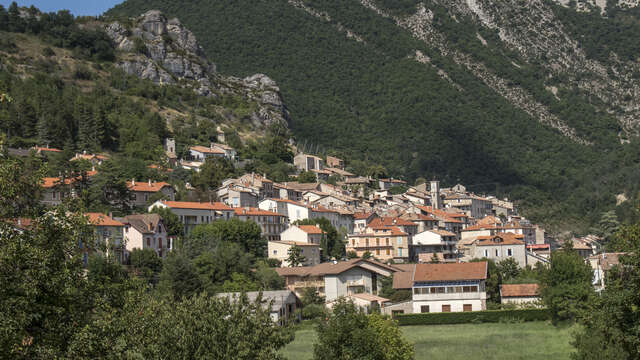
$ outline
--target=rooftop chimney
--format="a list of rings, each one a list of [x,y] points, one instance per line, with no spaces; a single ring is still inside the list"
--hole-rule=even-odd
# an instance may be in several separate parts
[[[152,183],[151,179],[148,179],[148,185],[151,186],[152,184]]]
[[[132,178],[132,186],[135,186],[135,178]]]

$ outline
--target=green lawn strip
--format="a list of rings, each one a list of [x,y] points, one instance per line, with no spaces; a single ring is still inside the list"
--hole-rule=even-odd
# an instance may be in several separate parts
[[[493,323],[475,324],[416,326],[406,326],[401,328],[406,338],[415,344],[416,360],[428,359],[433,360],[443,359],[450,360],[467,360],[471,358],[492,359],[569,359],[572,348],[570,344],[571,333],[575,327],[555,327],[546,322],[528,322],[526,323]],[[306,326],[296,332],[296,339],[281,352],[289,359],[313,359],[313,345],[317,338],[314,329]]]

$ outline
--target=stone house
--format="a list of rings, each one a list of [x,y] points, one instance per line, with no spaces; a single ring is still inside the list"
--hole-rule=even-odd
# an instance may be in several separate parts
[[[535,283],[529,284],[502,284],[500,287],[501,304],[513,304],[520,306],[528,304],[535,304],[540,301],[539,285]]]
[[[397,227],[380,226],[376,227],[369,226],[361,233],[348,235],[348,241],[346,247],[346,252],[353,251],[361,258],[367,252],[377,259],[384,261],[393,260],[397,262],[407,262],[409,259],[409,235],[401,230]]]
[[[412,238],[411,251],[411,258],[415,260],[419,259],[421,254],[442,254],[443,260],[448,260],[455,261],[457,257],[457,240],[455,234],[445,230],[433,229],[419,233]]]
[[[301,153],[294,156],[294,165],[298,169],[302,171],[321,170],[324,168],[324,164],[323,159],[317,156]]]
[[[83,261],[85,265],[87,264],[89,253],[97,250],[98,253],[106,253],[107,256],[113,256],[121,264],[125,258],[125,251],[124,230],[125,224],[114,219],[110,214],[96,213],[85,213],[88,222],[94,230],[93,234],[95,242],[95,248],[90,248],[88,245],[92,243],[91,241],[82,241],[81,248],[83,252]]]
[[[500,233],[492,236],[478,236],[471,244],[468,251],[464,251],[472,258],[485,258],[494,260],[496,263],[512,257],[518,264],[522,268],[526,267],[527,263],[527,259],[525,245],[522,236],[509,233]]]
[[[127,182],[127,187],[131,194],[131,205],[141,207],[146,206],[153,196],[160,193],[163,199],[171,201],[175,200],[175,190],[171,184],[164,182],[152,182],[150,179],[146,182],[139,182],[134,179]]]

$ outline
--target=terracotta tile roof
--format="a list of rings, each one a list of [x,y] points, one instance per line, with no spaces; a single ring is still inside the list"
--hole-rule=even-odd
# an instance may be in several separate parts
[[[376,266],[395,273],[398,270],[391,266],[369,259],[365,260],[365,259],[356,258],[351,260],[336,263],[330,262],[322,263],[314,266],[304,267],[282,268],[277,268],[275,269],[278,274],[282,276],[292,276],[292,275],[304,277],[305,276],[313,276],[336,275],[363,264],[368,264]]]
[[[362,220],[367,219],[371,216],[375,214],[371,212],[357,212],[355,213],[354,214],[354,219],[357,220]]]
[[[159,170],[160,171],[171,172],[175,171],[173,169],[164,167],[165,166],[160,166],[156,164],[152,164],[148,166],[148,168],[153,169]]]
[[[330,172],[335,173],[342,176],[349,177],[355,176],[355,175],[347,171],[338,168],[328,167],[327,166],[326,170]]]
[[[478,221],[478,224],[487,225],[494,225],[501,224],[502,222],[500,218],[490,215],[489,215]]]
[[[320,174],[330,175],[333,173],[330,171],[326,170],[322,169],[322,170],[315,169],[311,169],[312,172]]]
[[[165,187],[171,187],[170,183],[162,182],[151,182],[151,184],[148,182],[140,182],[136,181],[135,184],[129,180],[126,185],[130,191],[143,192],[153,192],[153,193],[161,191]]]
[[[609,271],[612,267],[620,264],[620,256],[625,255],[629,253],[619,252],[617,253],[603,253],[589,257],[589,259],[596,259],[604,271]]]
[[[462,230],[463,231],[473,231],[484,230],[499,229],[501,228],[493,224],[482,224],[478,223],[478,224],[471,226],[468,227]]]
[[[310,243],[299,242],[291,241],[271,241],[269,242],[276,243],[286,244],[289,245],[303,247],[318,247],[321,245]]]
[[[407,182],[402,180],[394,179],[380,179],[378,180],[387,183],[405,184],[407,184]]]
[[[248,216],[275,216],[284,217],[284,215],[274,212],[261,209],[257,208],[246,208],[242,207],[244,208],[235,208],[233,209],[236,215],[239,216],[243,215]]]
[[[367,301],[375,301],[381,304],[383,303],[390,302],[390,300],[376,295],[365,293],[356,293],[349,296]]]
[[[62,185],[60,177],[46,177],[42,179],[42,183],[43,182],[41,186],[44,188],[51,188],[58,185]],[[64,185],[70,185],[73,183],[82,179],[82,175],[78,175],[73,178],[65,178]],[[87,171],[85,176],[90,177],[94,176],[99,172],[95,171]]]
[[[13,219],[9,220],[15,227],[21,229],[25,229],[29,228],[32,224],[33,223],[33,219],[27,218],[16,218],[18,219]]]
[[[414,278],[414,282],[427,282],[446,281],[469,280],[483,280],[487,278],[487,262],[474,262],[472,263],[433,264],[417,264]]]
[[[417,226],[417,224],[407,220],[397,217],[380,217],[373,219],[370,223],[370,227],[389,226]]]
[[[392,266],[400,269],[402,271],[395,272],[393,275],[393,286],[392,284],[393,289],[411,289],[413,285],[413,277],[415,270],[416,264],[402,264],[402,267],[398,266],[401,264],[396,264]]]
[[[524,243],[521,239],[525,237],[523,235],[508,233],[501,233],[491,236],[481,236],[475,237],[478,241],[476,245],[479,246],[485,246],[508,245],[524,245]]]
[[[381,236],[408,236],[408,234],[402,231],[397,227],[393,226],[377,226],[373,227],[369,226],[367,227],[374,230],[383,230],[385,234]],[[364,233],[366,234],[361,234],[359,235],[366,236],[379,236],[375,234],[368,234]]]
[[[99,213],[85,213],[84,215],[86,216],[90,224],[98,226],[125,226],[122,222],[115,220],[105,214]]]
[[[501,297],[533,297],[539,295],[539,285],[534,283],[532,284],[505,284],[501,285]]]
[[[221,210],[232,211],[234,209],[220,202],[210,203],[191,202],[169,201],[162,201],[162,203],[171,208],[184,209],[212,210],[216,211],[217,210]]]
[[[550,249],[550,244],[529,244],[525,246],[529,249]]]
[[[37,152],[41,152],[45,151],[46,152],[62,152],[62,150],[56,148],[40,147],[34,147],[34,148]]]
[[[191,149],[190,150],[196,151],[205,154],[220,154],[224,155],[225,153],[224,151],[216,149],[211,149],[210,147],[202,146],[193,146],[189,148]]]
[[[298,225],[297,227],[301,229],[303,231],[308,234],[323,234],[323,231],[318,227],[314,225]]]

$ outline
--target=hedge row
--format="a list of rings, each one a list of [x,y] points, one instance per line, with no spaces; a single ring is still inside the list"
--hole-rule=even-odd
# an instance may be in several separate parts
[[[551,319],[551,315],[548,309],[515,309],[511,310],[495,310],[468,312],[430,313],[408,314],[403,314],[397,315],[395,319],[398,321],[400,326],[409,325],[428,325],[451,324],[473,323],[496,322],[529,321],[543,321]]]

